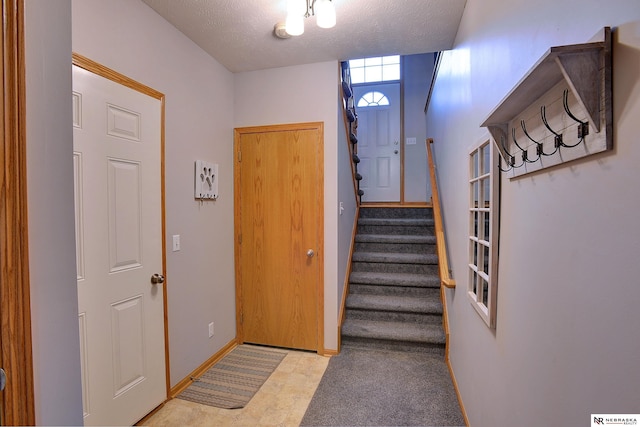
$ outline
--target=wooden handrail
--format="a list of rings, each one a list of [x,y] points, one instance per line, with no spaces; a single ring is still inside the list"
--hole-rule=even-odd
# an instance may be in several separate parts
[[[431,145],[434,140],[430,138],[426,140],[426,145],[429,169],[432,194],[432,202],[435,226],[436,244],[438,259],[440,280],[442,285],[448,288],[456,288],[456,281],[450,277],[443,223],[442,219],[440,202],[436,177],[435,165],[432,154]]]

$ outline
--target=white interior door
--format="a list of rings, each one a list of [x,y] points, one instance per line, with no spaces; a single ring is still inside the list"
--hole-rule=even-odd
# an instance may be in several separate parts
[[[74,158],[78,292],[85,425],[131,425],[143,417],[166,399],[163,284],[151,284],[152,274],[162,274],[161,165],[161,101],[78,67],[73,66]]]
[[[400,83],[394,83],[376,85],[354,87],[354,93],[357,105],[358,121],[358,141],[357,148],[360,161],[358,165],[358,171],[363,177],[359,187],[364,191],[362,202],[400,202],[400,160],[401,156],[400,131]],[[360,101],[363,96],[367,106]]]

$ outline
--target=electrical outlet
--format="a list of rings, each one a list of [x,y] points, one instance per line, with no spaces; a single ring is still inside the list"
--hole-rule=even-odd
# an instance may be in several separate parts
[[[210,322],[208,326],[208,330],[209,338],[213,337],[214,335],[214,322]]]

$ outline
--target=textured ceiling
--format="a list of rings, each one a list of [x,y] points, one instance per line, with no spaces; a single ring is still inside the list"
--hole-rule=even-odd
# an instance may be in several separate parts
[[[273,34],[274,24],[285,21],[287,0],[142,0],[232,72],[249,71],[333,60],[341,60],[392,54],[411,54],[440,51],[451,48],[462,16],[466,0],[334,0],[337,17],[337,26],[331,29],[322,29],[316,26],[315,17],[305,19],[305,34],[287,39],[278,39]]]

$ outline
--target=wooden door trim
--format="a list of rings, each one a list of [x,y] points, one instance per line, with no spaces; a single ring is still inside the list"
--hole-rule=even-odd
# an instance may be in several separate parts
[[[318,248],[317,252],[318,272],[317,299],[317,354],[325,355],[324,338],[324,122],[310,122],[306,123],[284,124],[234,128],[234,165],[238,163],[240,159],[239,141],[241,136],[245,134],[289,131],[312,130],[319,132],[319,143],[316,151],[318,167],[318,184],[320,188],[317,189],[318,223],[317,236]],[[236,286],[236,322],[237,340],[240,345],[244,342],[242,315],[243,302],[241,286],[242,274],[238,260],[240,259],[240,245],[242,231],[240,227],[240,176],[238,167],[234,167],[234,243]]]
[[[161,102],[161,131],[160,152],[161,158],[160,162],[161,188],[161,213],[162,267],[163,275],[167,278],[166,269],[166,228],[165,195],[165,95],[158,91],[88,58],[75,52],[71,55],[73,64],[88,71],[158,100]],[[165,383],[167,399],[171,392],[169,353],[168,305],[168,286],[169,280],[164,281],[165,289],[163,296],[165,355]]]
[[[7,374],[9,380],[2,395],[1,425],[35,425],[35,415],[30,300],[27,194],[26,130],[24,44],[24,3],[19,0],[2,0],[3,25],[2,30],[2,107],[2,143],[0,147],[0,228],[0,294],[1,338],[0,364]]]

